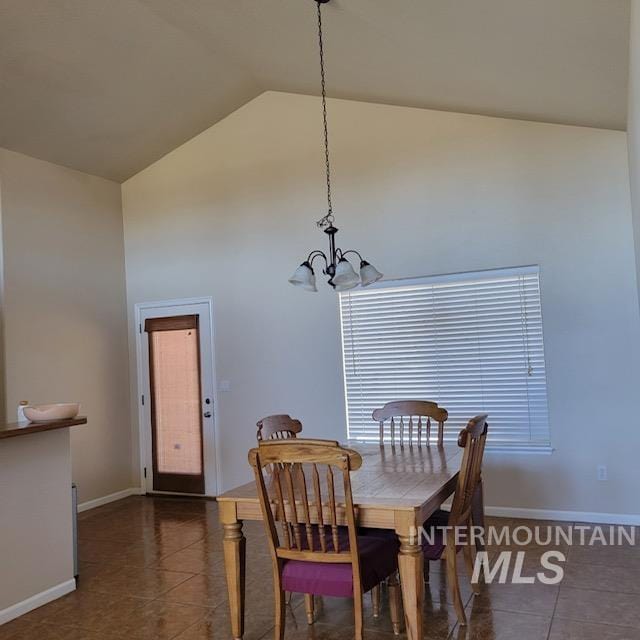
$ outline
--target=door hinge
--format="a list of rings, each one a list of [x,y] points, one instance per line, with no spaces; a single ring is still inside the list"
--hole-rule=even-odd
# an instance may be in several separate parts
[[[141,396],[141,402],[144,407],[145,404],[145,398],[144,394],[142,395]]]
[[[144,467],[143,473],[144,475],[145,480],[147,477],[147,469],[148,468]]]
[[[142,325],[140,322],[139,327],[139,333],[142,334]]]

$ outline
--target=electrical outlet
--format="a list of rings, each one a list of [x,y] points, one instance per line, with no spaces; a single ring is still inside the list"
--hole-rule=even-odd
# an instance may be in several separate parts
[[[607,481],[608,479],[608,474],[606,465],[598,465],[597,468],[597,477],[599,481]]]

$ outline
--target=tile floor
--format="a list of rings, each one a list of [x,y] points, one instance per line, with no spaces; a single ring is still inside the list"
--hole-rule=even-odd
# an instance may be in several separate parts
[[[221,532],[215,502],[192,500],[134,497],[81,514],[79,525],[80,582],[77,591],[0,627],[0,640],[222,640],[230,637],[221,551]],[[465,577],[462,581],[463,596],[468,605],[469,626],[457,626],[440,563],[431,563],[431,575],[425,606],[425,635],[428,640],[640,640],[640,545],[623,547],[570,548],[564,581],[560,586],[495,584],[483,586],[482,594],[474,599]],[[273,622],[270,561],[261,523],[244,523],[247,540],[247,591],[246,640],[272,637]],[[286,640],[334,640],[352,637],[352,609],[350,600],[322,599],[316,624],[308,627],[301,598],[296,596],[288,610]],[[374,620],[367,597],[365,630],[367,640],[393,640],[386,600],[381,617]],[[516,527],[524,521],[493,519],[493,523]],[[531,545],[528,549],[535,560],[540,550]],[[502,548],[492,547],[491,554]]]

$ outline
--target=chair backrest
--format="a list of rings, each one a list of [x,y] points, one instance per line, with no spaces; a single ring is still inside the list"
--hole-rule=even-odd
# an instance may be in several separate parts
[[[356,522],[351,489],[350,472],[360,468],[363,459],[357,452],[341,447],[336,441],[303,439],[263,441],[249,452],[249,461],[254,470],[263,517],[266,524],[273,560],[281,567],[283,560],[290,559],[328,563],[351,563],[353,571],[354,589],[360,588],[360,570],[358,554]],[[338,525],[347,524],[348,542],[339,533]]]
[[[274,439],[283,439],[296,438],[296,435],[302,431],[302,425],[300,421],[292,418],[287,414],[266,416],[257,422],[257,440],[260,441]]]
[[[429,445],[431,434],[431,420],[437,422],[438,426],[437,444],[442,447],[444,432],[444,424],[448,417],[446,409],[440,407],[434,402],[418,400],[404,400],[386,403],[383,407],[373,410],[373,419],[379,423],[379,436],[380,444],[384,443],[384,421],[390,419],[390,433],[391,443],[395,445],[397,439],[402,447],[406,440],[409,444],[413,444],[415,435],[415,442],[420,446],[423,441],[423,432],[425,436],[425,442]]]
[[[452,527],[467,523],[470,515],[474,494],[481,479],[481,473],[483,457],[488,428],[486,420],[488,416],[484,414],[472,418],[460,433],[458,439],[458,445],[464,449],[459,475],[450,513],[448,525]]]

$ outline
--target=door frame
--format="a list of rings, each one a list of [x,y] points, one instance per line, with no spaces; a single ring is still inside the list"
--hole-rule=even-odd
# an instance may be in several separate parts
[[[205,487],[204,497],[216,497],[222,485],[218,422],[218,403],[215,367],[214,316],[213,299],[209,297],[199,297],[197,298],[173,299],[138,303],[134,304],[134,329],[136,336],[137,404],[138,412],[139,460],[140,484],[142,492],[166,493],[188,496],[192,494],[153,491],[152,456],[152,440],[150,410],[149,364],[145,359],[144,341],[149,339],[144,331],[142,316],[144,312],[171,307],[179,307],[186,308],[204,305],[208,308],[209,322],[209,332],[199,331],[201,341],[208,340],[211,346],[211,361],[208,363],[211,369],[211,377],[212,419],[203,421],[203,448]],[[147,478],[143,473],[147,467]],[[202,389],[202,395],[209,395]],[[146,402],[141,401],[144,394]]]

